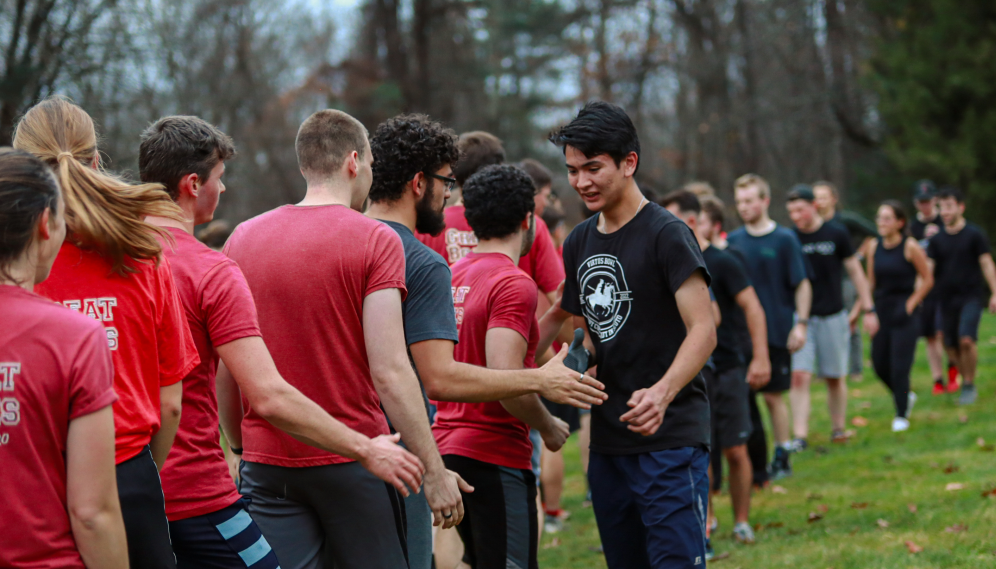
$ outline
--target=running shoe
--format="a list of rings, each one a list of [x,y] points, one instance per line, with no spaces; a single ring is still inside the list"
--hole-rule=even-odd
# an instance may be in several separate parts
[[[791,442],[792,446],[792,452],[796,453],[804,451],[808,448],[808,443],[806,439],[802,438],[796,438]]]
[[[708,528],[711,533],[715,532],[719,526],[719,522],[717,516],[711,516],[709,522]]]
[[[546,514],[544,521],[544,532],[552,534],[558,533],[564,529],[564,521],[560,517],[552,515]]]
[[[832,443],[837,444],[845,444],[848,442],[849,438],[847,434],[844,430],[840,429],[834,429],[831,434],[830,439]]]
[[[787,450],[779,446],[775,450],[775,456],[770,466],[770,474],[769,479],[775,481],[792,476],[792,471],[789,460],[789,454]]]
[[[957,367],[949,363],[948,370],[948,378],[947,393],[954,393],[958,392],[959,388],[958,381],[959,371]]]
[[[974,403],[977,398],[977,391],[974,384],[962,384],[959,400],[959,405],[969,405]]]
[[[753,530],[749,523],[745,522],[738,522],[733,529],[733,536],[736,541],[742,544],[749,545],[755,543],[755,535]]]
[[[892,432],[903,432],[908,430],[910,425],[909,420],[903,417],[895,417],[892,423]]]
[[[910,391],[908,394],[908,403],[906,412],[905,417],[908,420],[911,415],[912,411],[917,400],[917,396],[916,396],[915,392]]]
[[[943,380],[937,379],[934,383],[932,393],[933,396],[941,395],[945,393],[945,388]]]
[[[711,545],[711,540],[707,537],[705,547],[705,559],[708,561],[712,560],[715,556],[715,553]]]

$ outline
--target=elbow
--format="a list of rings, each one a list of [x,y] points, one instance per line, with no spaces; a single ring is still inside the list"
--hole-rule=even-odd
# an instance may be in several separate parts
[[[179,423],[182,412],[182,399],[171,399],[162,401],[161,408],[161,423]]]
[[[75,504],[69,504],[68,512],[73,525],[89,533],[97,532],[112,510],[109,499],[103,504],[97,503]]]
[[[700,326],[701,332],[700,332],[702,340],[703,346],[710,355],[717,345],[717,330],[715,326],[710,324],[711,325],[704,325]]]
[[[425,390],[426,395],[430,400],[437,401],[447,401],[449,396],[448,389],[446,389],[446,382],[441,380],[432,374],[422,374],[420,376],[422,380],[422,384]]]

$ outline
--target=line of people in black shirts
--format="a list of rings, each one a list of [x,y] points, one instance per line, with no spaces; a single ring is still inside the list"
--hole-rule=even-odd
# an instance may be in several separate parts
[[[236,147],[222,131],[194,116],[163,117],[141,134],[139,185],[101,169],[94,123],[82,108],[55,96],[31,108],[17,124],[13,149],[0,149],[0,315],[8,325],[0,333],[0,445],[9,492],[0,513],[9,524],[0,552],[2,566],[215,567],[535,567],[540,525],[560,529],[561,447],[573,428],[590,424],[590,442],[583,445],[592,504],[610,568],[702,566],[711,554],[710,478],[717,487],[727,458],[736,540],[754,542],[749,516],[751,486],[792,474],[788,456],[807,447],[811,375],[827,379],[833,442],[845,442],[846,377],[860,372],[858,320],[871,335],[874,368],[895,396],[894,432],[909,429],[913,345],[926,329],[964,376],[960,402],[973,403],[977,329],[987,286],[996,292],[996,275],[985,234],[964,220],[960,193],[918,183],[917,202],[937,200],[939,214],[917,216],[927,245],[907,235],[907,217],[899,202],[882,203],[874,227],[836,208],[836,188],[825,182],[791,188],[786,202],[794,231],[769,219],[770,187],[753,173],[738,179],[733,192],[744,227],[725,234],[725,205],[701,182],[654,203],[634,181],[641,159],[637,130],[622,108],[595,100],[549,138],[563,153],[568,180],[592,215],[565,237],[562,212],[549,204],[552,173],[533,161],[507,166],[500,140],[485,132],[457,134],[423,115],[399,115],[372,132],[343,111],[319,110],[302,123],[294,146],[308,189],[303,201],[262,214],[236,227],[219,252],[193,239],[194,226],[210,222],[226,188],[221,179]],[[755,392],[769,409],[776,447],[770,466]]]

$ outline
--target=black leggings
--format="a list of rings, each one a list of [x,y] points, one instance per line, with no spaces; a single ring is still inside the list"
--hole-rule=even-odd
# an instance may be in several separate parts
[[[910,373],[914,361],[919,331],[919,311],[914,312],[912,317],[905,316],[905,308],[882,306],[887,303],[877,302],[878,307],[882,315],[880,329],[872,340],[871,355],[875,372],[893,394],[897,417],[906,417],[910,387]]]

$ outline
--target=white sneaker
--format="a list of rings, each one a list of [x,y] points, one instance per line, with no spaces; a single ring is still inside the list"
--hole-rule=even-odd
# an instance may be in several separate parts
[[[907,420],[911,414],[915,404],[917,400],[917,396],[914,392],[910,391],[908,394],[908,405],[905,417]]]
[[[908,419],[901,417],[895,417],[892,423],[892,432],[903,432],[908,430],[910,425]]]

